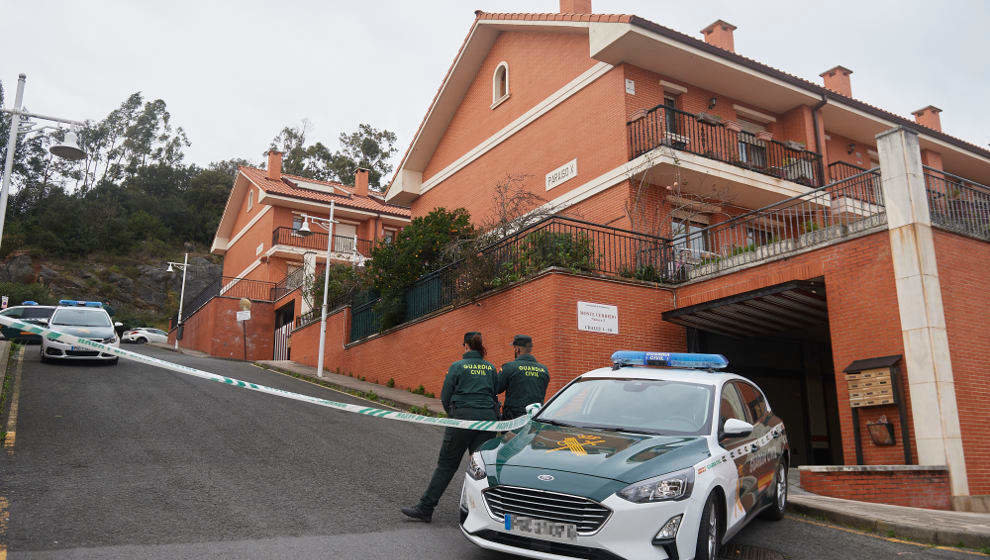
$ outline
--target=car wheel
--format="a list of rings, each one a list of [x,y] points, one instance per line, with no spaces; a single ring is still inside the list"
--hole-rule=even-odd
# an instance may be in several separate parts
[[[777,467],[773,482],[773,491],[771,495],[772,504],[761,513],[762,518],[775,521],[783,519],[786,510],[788,486],[787,485],[787,466],[785,461],[781,460]]]
[[[110,365],[114,366],[118,364],[119,360],[119,357],[116,357],[109,361]]]
[[[135,340],[135,342],[138,344],[144,344],[148,342],[147,338],[141,337],[140,337]]]
[[[721,522],[719,509],[717,501],[717,494],[712,493],[709,497],[703,509],[696,548],[695,560],[716,560],[718,551],[721,532]]]

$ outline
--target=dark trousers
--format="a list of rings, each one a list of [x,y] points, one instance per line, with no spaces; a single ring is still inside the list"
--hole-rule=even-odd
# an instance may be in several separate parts
[[[521,416],[525,416],[526,412],[525,408],[520,409],[508,408],[504,408],[502,412],[501,419],[504,420],[512,420]]]
[[[495,432],[490,432],[446,427],[436,466],[427,489],[419,502],[419,507],[425,511],[432,512],[458,469],[465,452],[474,453],[482,443],[496,436]],[[496,415],[493,409],[456,409],[451,411],[454,418],[472,420],[497,420]]]

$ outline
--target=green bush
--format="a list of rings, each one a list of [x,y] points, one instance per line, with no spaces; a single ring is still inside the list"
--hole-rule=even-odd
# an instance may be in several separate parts
[[[522,242],[518,262],[519,269],[526,275],[534,273],[550,267],[560,267],[576,272],[591,271],[595,269],[595,257],[591,239],[586,233],[573,234],[560,232],[538,231],[527,236]]]
[[[14,282],[0,282],[0,295],[4,295],[8,296],[8,306],[20,305],[24,301],[34,301],[43,305],[52,305],[56,303],[56,300],[47,287],[41,284],[37,283],[26,284]]]
[[[359,293],[368,289],[370,285],[369,278],[363,268],[337,263],[330,263],[327,297],[329,309],[333,308]],[[310,288],[310,293],[315,307],[322,306],[324,283],[327,279],[321,273],[312,279],[313,284]]]

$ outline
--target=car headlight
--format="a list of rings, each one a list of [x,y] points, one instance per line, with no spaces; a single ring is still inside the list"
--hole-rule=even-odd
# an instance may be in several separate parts
[[[467,473],[473,480],[480,480],[486,478],[486,472],[484,467],[484,463],[479,452],[475,452],[471,457],[467,469]]]
[[[107,344],[111,344],[117,342],[117,338],[115,334],[113,336],[100,340],[101,343]]]
[[[635,503],[641,503],[682,500],[690,496],[694,481],[694,468],[689,468],[638,482],[627,487],[617,493],[619,497]]]

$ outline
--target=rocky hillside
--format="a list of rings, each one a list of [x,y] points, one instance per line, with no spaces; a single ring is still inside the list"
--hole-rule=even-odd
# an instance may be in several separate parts
[[[66,299],[93,300],[105,302],[115,311],[115,318],[130,326],[145,325],[167,326],[169,320],[177,311],[182,275],[178,269],[173,273],[166,272],[166,258],[139,256],[91,256],[84,260],[50,259],[18,251],[0,263],[0,283],[13,283],[20,285],[40,284],[46,288],[51,300]],[[190,256],[186,287],[186,301],[192,300],[211,280],[220,275],[222,266],[218,258],[211,256]],[[2,284],[12,291],[18,286]],[[11,305],[21,303],[12,298]]]

